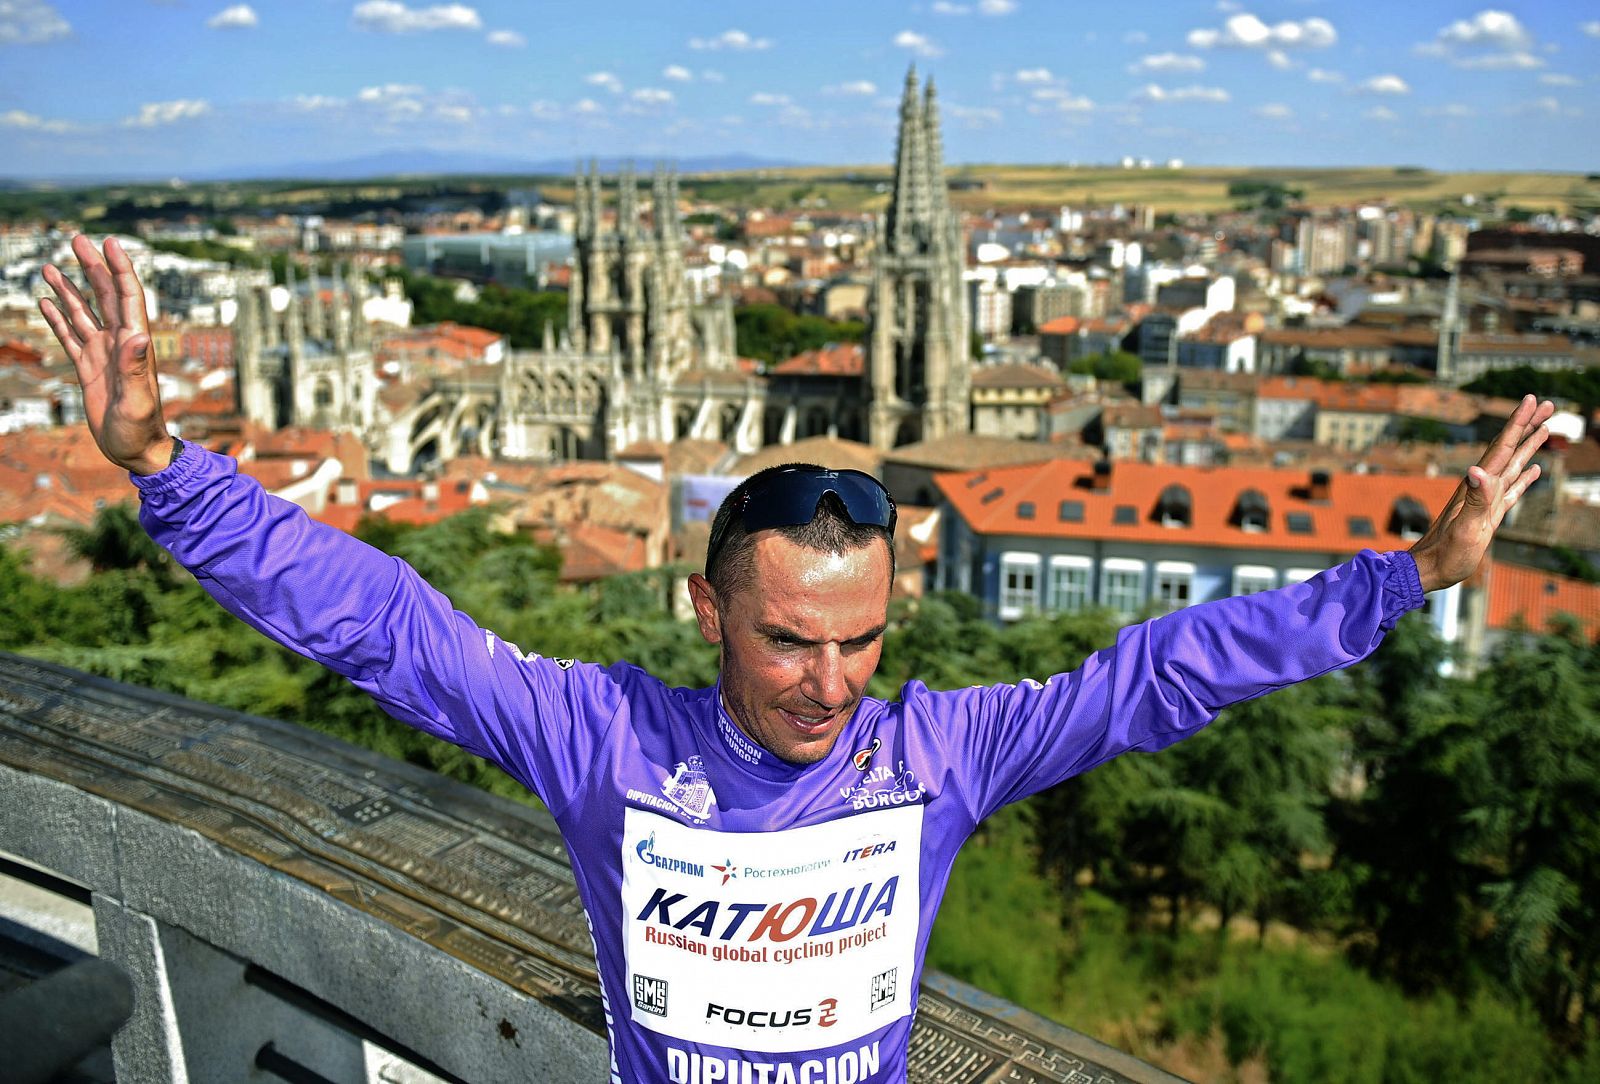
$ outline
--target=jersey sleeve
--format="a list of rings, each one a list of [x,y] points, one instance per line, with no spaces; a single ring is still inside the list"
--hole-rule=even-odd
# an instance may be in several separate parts
[[[1296,586],[1192,606],[1121,630],[1114,645],[1092,654],[1079,669],[1047,679],[934,694],[912,685],[904,698],[907,712],[924,712],[922,724],[943,734],[946,751],[964,784],[974,820],[1131,750],[1156,751],[1200,730],[1228,706],[1354,663],[1369,655],[1404,614],[1422,605],[1423,597],[1415,562],[1407,552],[1365,552]]]
[[[234,460],[186,442],[174,464],[158,474],[133,478],[141,493],[140,519],[146,530],[226,609],[273,640],[343,675],[398,719],[505,767],[557,812],[593,763],[594,750],[619,709],[621,697],[619,669],[529,656],[476,624],[406,564],[339,530],[312,520],[298,506],[266,493],[254,479],[239,474]]]

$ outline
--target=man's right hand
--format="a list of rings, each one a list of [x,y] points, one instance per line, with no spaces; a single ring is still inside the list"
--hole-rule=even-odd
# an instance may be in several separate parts
[[[175,446],[164,425],[143,290],[126,253],[114,238],[106,239],[103,258],[88,238],[79,234],[71,245],[94,293],[98,316],[75,286],[52,264],[42,271],[56,298],[41,298],[40,309],[75,368],[81,386],[87,422],[98,447],[110,461],[135,474],[155,474],[170,464]]]

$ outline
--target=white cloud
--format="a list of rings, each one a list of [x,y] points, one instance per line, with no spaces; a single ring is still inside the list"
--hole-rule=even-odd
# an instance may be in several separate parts
[[[1581,25],[1582,32],[1589,36],[1593,37],[1600,38],[1600,21],[1589,21]]]
[[[476,9],[457,3],[435,5],[423,8],[411,8],[397,0],[364,0],[356,5],[352,17],[357,27],[370,31],[392,33],[411,33],[444,30],[482,30],[482,21]]]
[[[1127,44],[1146,44],[1149,40],[1149,35],[1145,32],[1136,30],[1125,33],[1122,38],[1123,42]]]
[[[1272,49],[1266,55],[1266,59],[1271,66],[1278,70],[1288,70],[1294,67],[1295,63],[1286,52],[1280,49]]]
[[[1534,54],[1526,52],[1511,52],[1509,53],[1489,53],[1452,58],[1451,63],[1456,67],[1464,69],[1491,70],[1528,70],[1546,67],[1546,61]]]
[[[391,83],[362,88],[358,93],[358,100],[369,103],[388,103],[404,99],[413,98],[422,93],[423,89],[420,85]]]
[[[785,106],[791,104],[791,100],[788,95],[765,92],[758,92],[751,95],[748,100],[750,104],[762,106]]]
[[[293,106],[299,111],[312,112],[343,107],[347,103],[342,99],[331,96],[316,94],[298,94],[292,100]]]
[[[1257,107],[1252,111],[1257,115],[1266,119],[1272,119],[1276,120],[1289,119],[1293,117],[1293,111],[1289,106],[1281,103],[1268,103]]]
[[[936,58],[943,55],[943,50],[925,36],[910,30],[903,30],[897,34],[893,40],[893,44],[898,47],[908,49],[920,57],[929,58]]]
[[[1051,99],[1053,107],[1060,112],[1073,113],[1081,113],[1090,112],[1095,109],[1095,103],[1086,96],[1080,95],[1062,94]]]
[[[1475,111],[1470,107],[1460,103],[1448,103],[1442,106],[1428,108],[1423,111],[1424,115],[1449,118],[1466,118],[1475,116]]]
[[[584,82],[589,85],[601,87],[614,94],[623,92],[623,85],[616,74],[606,71],[600,71],[587,74],[584,78]]]
[[[1137,74],[1158,72],[1167,73],[1192,73],[1202,71],[1206,66],[1204,60],[1198,57],[1167,52],[1166,53],[1146,55],[1127,69],[1132,73]]]
[[[1384,106],[1378,106],[1363,112],[1363,118],[1381,122],[1395,122],[1400,119],[1399,114]]]
[[[195,99],[180,99],[163,102],[144,103],[137,114],[124,118],[122,125],[129,127],[155,127],[202,116],[210,112],[211,108],[207,101]]]
[[[723,73],[713,70],[702,70],[699,77],[706,82],[719,84],[725,82],[726,77]]]
[[[70,25],[51,4],[36,0],[10,0],[10,2],[0,2],[0,44],[37,44],[68,36],[72,31]]]
[[[525,36],[518,32],[510,30],[497,30],[489,33],[486,38],[487,42],[491,45],[503,48],[523,48],[527,44]]]
[[[1514,15],[1504,11],[1484,10],[1469,19],[1459,20],[1440,30],[1436,40],[1449,45],[1486,46],[1515,51],[1524,50],[1532,44],[1532,37]]]
[[[1339,83],[1345,81],[1342,73],[1336,71],[1319,68],[1311,68],[1307,74],[1308,79],[1313,82],[1322,83]]]
[[[605,108],[593,99],[585,98],[575,103],[573,107],[573,112],[581,116],[590,116],[602,114]]]
[[[975,7],[971,4],[949,2],[949,0],[937,0],[932,5],[932,12],[937,15],[958,16],[970,15],[976,10],[979,14],[987,16],[1002,16],[1014,13],[1020,5],[1014,0],[979,0]]]
[[[1299,21],[1287,20],[1270,26],[1253,14],[1241,13],[1230,16],[1220,29],[1195,29],[1186,36],[1189,46],[1197,48],[1232,47],[1239,48],[1325,48],[1337,43],[1338,35],[1332,24],[1318,16]]]
[[[213,29],[247,29],[256,27],[259,22],[256,12],[247,4],[237,4],[221,10],[206,21],[207,27]]]
[[[1048,68],[1040,67],[1029,69],[1022,69],[1015,72],[1013,77],[1019,84],[1048,84],[1054,81],[1054,76]]]
[[[645,105],[663,105],[670,104],[675,100],[672,92],[661,88],[644,87],[636,89],[631,93],[630,97],[634,102]]]
[[[469,123],[474,119],[476,112],[472,107],[458,104],[446,104],[442,103],[435,106],[434,114],[436,118],[454,123]]]
[[[1559,115],[1563,111],[1560,103],[1554,96],[1546,96],[1535,100],[1518,104],[1509,108],[1507,112],[1515,114],[1536,114]]]
[[[866,80],[857,80],[823,87],[823,93],[836,95],[855,96],[871,96],[876,94],[878,89],[874,83]]]
[[[683,82],[692,82],[694,78],[693,72],[685,67],[678,65],[668,65],[661,73],[663,78],[670,81]]]
[[[1200,101],[1214,103],[1224,103],[1230,100],[1230,95],[1223,88],[1194,85],[1176,88],[1165,88],[1155,84],[1148,84],[1136,92],[1135,97],[1154,103],[1168,103],[1188,101]]]
[[[1433,40],[1419,45],[1414,50],[1420,55],[1442,58],[1458,68],[1486,70],[1525,70],[1545,67],[1545,61],[1535,54],[1536,43],[1533,36],[1514,15],[1504,11],[1484,10],[1469,19],[1458,20],[1441,29]]]
[[[548,100],[540,99],[530,103],[528,108],[530,116],[537,120],[552,121],[559,120],[562,116],[562,110],[559,104]]]
[[[37,115],[18,110],[12,110],[0,114],[0,128],[8,128],[51,133],[61,133],[74,130],[75,126],[70,122],[62,120],[48,120]]]
[[[1573,87],[1581,84],[1581,80],[1569,74],[1561,73],[1544,73],[1539,76],[1540,83],[1552,86]]]
[[[1385,74],[1370,78],[1361,83],[1355,88],[1357,92],[1384,95],[1401,95],[1410,94],[1411,88],[1399,75]]]
[[[689,42],[690,47],[697,50],[711,50],[752,51],[765,50],[773,44],[770,39],[754,37],[743,30],[730,29],[715,37],[711,38],[691,38]]]

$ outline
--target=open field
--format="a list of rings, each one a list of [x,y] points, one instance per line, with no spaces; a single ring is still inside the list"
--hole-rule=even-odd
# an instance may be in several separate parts
[[[1144,170],[1099,166],[968,164],[948,170],[953,204],[966,212],[1147,203],[1159,214],[1230,210],[1241,202],[1228,188],[1241,182],[1278,184],[1293,198],[1318,207],[1385,199],[1423,211],[1466,211],[1491,220],[1518,212],[1600,212],[1600,173],[1437,172],[1414,167],[1311,169],[1268,167],[1194,167]],[[554,202],[571,202],[572,175],[477,175],[392,177],[320,182],[314,180],[217,182],[178,187],[152,184],[88,186],[80,189],[24,186],[0,192],[0,222],[31,220],[95,220],[107,215],[125,223],[140,217],[219,217],[267,212],[312,213],[344,218],[391,209],[414,211],[437,205],[473,205],[496,211],[507,188],[537,187]],[[683,175],[679,189],[688,200],[719,210],[821,208],[848,211],[882,211],[888,204],[892,172],[887,163],[861,166],[793,167]],[[639,179],[648,191],[648,172]]]
[[[1369,167],[1345,169],[1307,169],[1264,167],[1198,167],[1178,169],[1127,170],[1113,167],[1028,166],[981,164],[950,168],[954,204],[965,210],[1123,203],[1152,204],[1159,213],[1228,210],[1238,201],[1227,193],[1231,182],[1275,182],[1303,193],[1305,202],[1318,206],[1384,199],[1429,211],[1458,206],[1464,195],[1480,201],[1496,196],[1502,211],[1515,206],[1530,211],[1600,211],[1600,174],[1528,173],[1442,173],[1411,167]],[[785,207],[805,204],[852,210],[879,210],[887,204],[888,193],[878,189],[892,180],[887,166],[815,167],[692,176],[684,179],[684,191],[709,201]]]

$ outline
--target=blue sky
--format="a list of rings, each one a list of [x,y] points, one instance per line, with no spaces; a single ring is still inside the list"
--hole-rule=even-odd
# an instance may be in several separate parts
[[[1572,0],[1496,5],[1425,0],[1353,5],[1313,0],[914,0],[812,0],[795,4],[670,0],[588,3],[380,0],[0,0],[0,175],[180,173],[270,162],[336,160],[393,148],[474,151],[525,159],[743,154],[821,163],[885,163],[892,153],[897,100],[908,63],[937,78],[950,162],[1109,162],[1126,155],[1212,164],[1304,165],[1415,164],[1447,169],[1600,170],[1600,3]]]

